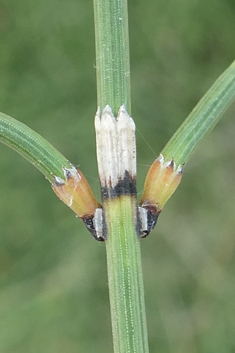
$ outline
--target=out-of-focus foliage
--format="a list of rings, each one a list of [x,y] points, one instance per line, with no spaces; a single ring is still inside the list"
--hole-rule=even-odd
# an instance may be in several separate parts
[[[112,352],[112,346],[104,245],[95,242],[78,219],[51,192],[49,184],[35,168],[9,148],[0,146],[0,352],[13,353]],[[155,230],[142,244],[142,251],[150,348],[152,352],[169,353],[218,353],[235,351],[235,309],[235,151],[235,110],[234,105],[211,135],[200,147],[187,165],[181,186],[166,206]],[[24,122],[47,139],[73,163],[78,164],[98,196],[99,186],[95,154],[95,139],[93,121],[96,105],[94,31],[92,2],[77,0],[41,0],[1,0],[0,5],[0,110]],[[137,126],[139,192],[141,192],[148,167],[180,124],[212,83],[234,59],[235,5],[234,0],[209,0],[202,2],[191,0],[147,1],[129,0],[132,92],[132,113]]]

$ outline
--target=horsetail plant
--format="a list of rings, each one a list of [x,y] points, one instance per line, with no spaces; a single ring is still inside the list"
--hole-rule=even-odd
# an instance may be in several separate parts
[[[185,121],[172,137],[148,171],[140,204],[137,203],[136,177],[136,156],[135,123],[131,117],[128,27],[127,0],[94,0],[98,108],[95,117],[95,123],[98,167],[101,188],[102,206],[98,203],[88,183],[82,173],[42,137],[20,122],[4,114],[0,113],[0,141],[17,151],[38,168],[47,178],[58,197],[78,215],[96,240],[104,241],[106,246],[114,353],[148,353],[148,344],[140,250],[140,239],[146,237],[154,227],[165,204],[181,181],[184,167],[192,153],[203,138],[217,123],[224,112],[235,99],[235,62],[221,75],[197,105]]]

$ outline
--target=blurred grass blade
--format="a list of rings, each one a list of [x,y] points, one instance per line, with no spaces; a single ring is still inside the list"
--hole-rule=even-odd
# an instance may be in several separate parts
[[[213,129],[222,116],[225,111],[235,99],[235,60],[222,75],[217,79],[213,85],[199,102],[187,118],[173,136],[162,151],[165,160],[170,160],[172,157],[177,165],[182,164],[187,162],[190,156],[199,143],[206,134]]]
[[[71,166],[66,158],[59,152],[48,142],[37,133],[22,123],[0,112],[0,141],[7,145],[19,153],[23,156],[41,171],[52,184],[54,182],[53,175],[54,175],[63,179],[65,178],[63,167],[71,168]]]

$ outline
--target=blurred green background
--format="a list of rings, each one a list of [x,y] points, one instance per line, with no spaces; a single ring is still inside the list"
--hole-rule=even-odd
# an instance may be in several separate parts
[[[111,330],[104,245],[94,241],[81,222],[52,192],[49,184],[39,172],[19,155],[5,146],[0,144],[0,353],[43,353],[112,352]],[[226,353],[235,351],[235,184],[235,106],[233,106],[213,132],[195,153],[185,171],[182,184],[165,208],[156,228],[148,238],[141,242],[150,348],[150,352],[167,353]],[[95,51],[92,1],[72,0],[19,0],[0,0],[0,111],[19,119],[45,137],[73,163],[78,164],[99,198],[99,185],[95,152],[95,139],[93,120],[96,107]],[[148,167],[203,94],[235,58],[235,0],[209,0],[205,1],[187,0],[129,0],[132,93],[132,113],[137,126],[138,168],[138,189],[140,194]]]

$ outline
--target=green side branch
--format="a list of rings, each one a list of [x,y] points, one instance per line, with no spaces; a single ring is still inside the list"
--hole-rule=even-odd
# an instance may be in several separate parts
[[[54,182],[53,175],[57,176],[63,179],[65,178],[63,170],[63,167],[71,168],[71,166],[66,158],[59,152],[48,142],[42,137],[31,129],[22,123],[0,112],[0,141],[18,152],[42,172],[49,181],[52,183]]]
[[[172,156],[177,164],[186,163],[195,149],[204,137],[206,135],[211,131],[218,122],[227,108],[230,106],[235,99],[235,62],[233,62],[215,82],[213,85],[199,102],[170,140],[162,151],[165,160],[169,160]]]

